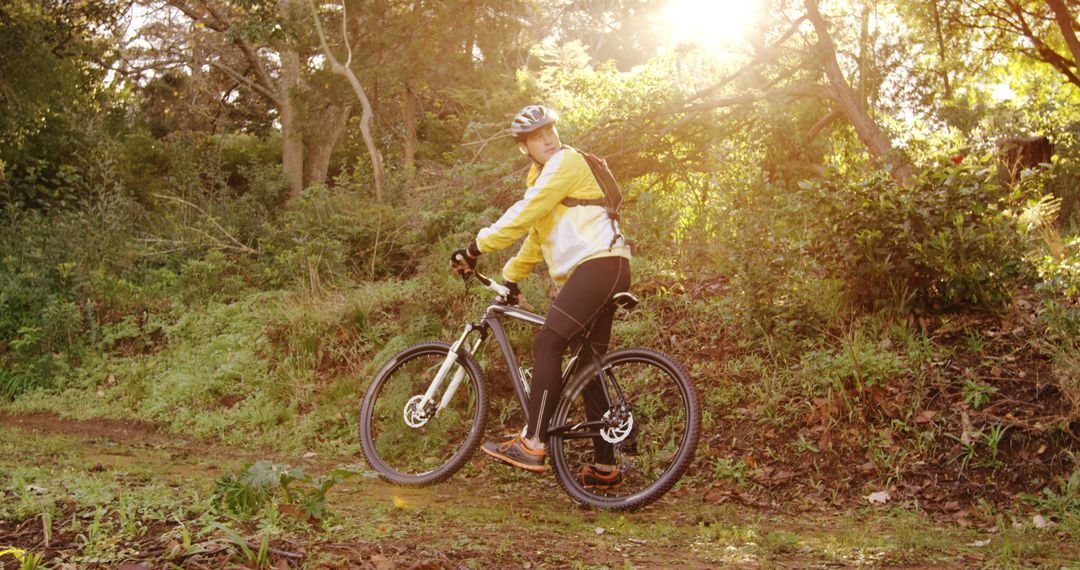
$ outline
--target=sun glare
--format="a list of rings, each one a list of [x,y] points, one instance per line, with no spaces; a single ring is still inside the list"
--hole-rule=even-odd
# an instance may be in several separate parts
[[[755,23],[759,7],[758,0],[669,0],[666,15],[672,44],[695,44],[706,50],[714,53],[719,57],[726,53],[740,51],[746,42],[745,35]]]

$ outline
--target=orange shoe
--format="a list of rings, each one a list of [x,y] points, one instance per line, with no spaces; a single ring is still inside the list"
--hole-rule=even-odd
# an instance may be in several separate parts
[[[546,454],[544,450],[537,450],[529,449],[521,435],[517,434],[502,443],[486,442],[481,448],[484,452],[496,459],[515,467],[532,472],[541,473],[548,469],[545,464]]]
[[[592,465],[585,465],[578,474],[578,479],[585,487],[604,488],[612,488],[622,484],[623,480],[623,475],[618,468],[610,471],[604,471],[599,469]]]

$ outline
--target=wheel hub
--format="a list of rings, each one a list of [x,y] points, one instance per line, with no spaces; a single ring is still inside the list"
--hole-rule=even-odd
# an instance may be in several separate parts
[[[434,401],[428,402],[427,406],[423,405],[424,395],[416,395],[409,399],[404,408],[403,414],[405,423],[412,428],[418,428],[424,426],[433,415]]]
[[[607,442],[612,444],[619,443],[627,439],[632,431],[634,423],[633,414],[624,408],[618,409],[610,409],[604,414],[603,419],[607,427],[602,428],[600,431],[601,437]]]

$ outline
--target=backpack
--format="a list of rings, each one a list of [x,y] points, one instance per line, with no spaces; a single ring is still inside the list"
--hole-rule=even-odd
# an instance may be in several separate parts
[[[620,219],[619,211],[623,201],[622,193],[605,159],[584,151],[574,149],[584,157],[598,184],[604,193],[604,198],[588,199],[565,198],[561,203],[566,207],[585,206],[600,206],[604,207],[609,219],[614,235],[609,250],[614,246],[618,239],[624,237],[620,234],[618,223]]]

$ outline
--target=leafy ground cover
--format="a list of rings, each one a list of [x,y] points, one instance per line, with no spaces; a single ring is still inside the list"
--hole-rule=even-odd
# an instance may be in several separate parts
[[[739,567],[809,568],[870,566],[899,568],[1068,567],[1080,558],[1080,546],[1072,527],[1026,513],[999,510],[990,505],[971,513],[964,524],[947,515],[921,509],[915,500],[873,504],[865,500],[834,506],[795,500],[756,504],[716,500],[715,493],[684,484],[655,506],[634,514],[615,514],[581,509],[566,499],[551,476],[531,477],[478,458],[447,484],[425,489],[400,490],[367,475],[347,480],[329,491],[327,516],[318,527],[300,521],[274,502],[245,517],[230,513],[214,495],[215,482],[265,456],[321,473],[356,459],[350,455],[276,454],[273,449],[237,447],[209,439],[187,439],[139,423],[108,420],[79,421],[41,414],[0,417],[0,493],[0,545],[40,555],[44,566],[61,568],[140,567],[383,568],[589,568],[668,567],[675,561],[689,568]],[[12,554],[0,559],[3,568],[20,568]]]

